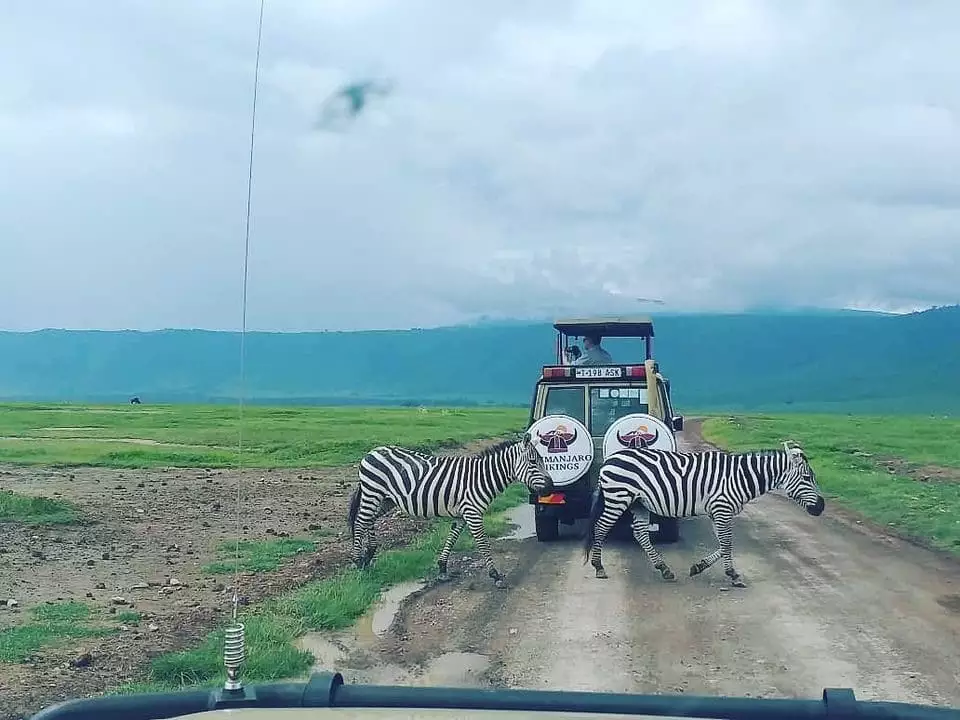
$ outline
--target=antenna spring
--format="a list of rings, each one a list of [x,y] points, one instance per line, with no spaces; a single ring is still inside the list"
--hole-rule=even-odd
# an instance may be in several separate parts
[[[237,623],[225,629],[224,660],[227,676],[224,686],[224,690],[233,691],[242,689],[243,685],[239,678],[239,671],[245,660],[245,628],[243,623]]]

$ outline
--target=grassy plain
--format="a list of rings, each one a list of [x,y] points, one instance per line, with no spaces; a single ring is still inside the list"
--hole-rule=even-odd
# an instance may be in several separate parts
[[[174,481],[159,468],[230,468],[237,465],[238,414],[235,407],[16,405],[0,405],[0,464],[30,476],[29,486],[40,491],[0,491],[0,526],[25,528],[23,538],[45,532],[62,535],[91,519],[91,499],[113,494],[118,510],[100,512],[123,533],[140,532],[123,517],[130,501],[143,504],[152,488],[182,481],[184,498],[212,485],[208,475]],[[942,418],[747,414],[707,418],[702,429],[707,440],[733,450],[773,447],[788,439],[804,444],[826,495],[840,504],[940,548],[960,553],[960,420]],[[291,520],[288,529],[301,535],[247,537],[237,559],[228,540],[217,540],[206,556],[197,557],[198,573],[212,579],[231,576],[238,559],[241,572],[270,576],[302,552],[332,553],[346,541],[336,538],[352,473],[336,467],[355,463],[368,448],[385,442],[434,451],[450,449],[476,439],[500,437],[523,428],[527,413],[522,409],[290,408],[247,407],[245,411],[242,466],[260,468],[313,468],[322,480],[331,525],[306,533]],[[246,608],[248,655],[254,659],[244,674],[249,682],[301,675],[313,661],[294,644],[305,631],[344,629],[364,613],[387,586],[431,574],[447,527],[436,522],[406,546],[381,552],[372,569],[361,573],[346,565]],[[48,648],[79,642],[111,642],[124,626],[142,626],[139,606],[105,619],[103,606],[70,600],[26,606],[22,621],[0,629],[0,681],[3,663],[18,663]],[[140,671],[137,683],[122,683],[123,692],[213,683],[221,680],[221,632],[214,626],[199,646],[159,655]],[[514,485],[491,506],[485,524],[494,537],[507,529],[501,513],[524,500],[523,488]],[[63,482],[63,473],[80,473],[83,465],[144,480],[87,480],[94,494],[77,494],[82,475]],[[43,473],[53,466],[61,474],[55,497],[44,491]],[[276,509],[282,498],[300,490],[280,484],[269,501]],[[182,510],[169,522],[189,533],[210,531],[187,527]],[[461,551],[473,547],[466,532],[457,546]],[[25,556],[22,564],[51,561]],[[301,479],[297,472],[287,471],[291,483]],[[62,571],[76,573],[73,564]]]
[[[171,466],[180,467],[229,467],[236,466],[240,423],[236,406],[119,405],[106,406],[0,404],[0,464],[134,468]],[[243,465],[251,467],[278,468],[344,465],[356,461],[369,449],[378,443],[391,443],[432,451],[451,448],[476,438],[497,436],[520,429],[526,420],[526,410],[514,408],[473,409],[429,408],[424,413],[415,408],[277,407],[247,406],[243,413]]]
[[[225,532],[205,510],[223,487],[229,494],[236,485],[238,415],[236,407],[146,406],[0,405],[0,460],[8,489],[0,490],[0,527],[17,534],[19,551],[0,569],[12,582],[39,565],[52,577],[63,575],[76,584],[75,600],[56,601],[64,585],[39,587],[39,580],[21,592],[34,598],[0,627],[0,685],[4,684],[3,664],[20,663],[49,653],[68,658],[77,643],[110,654],[104,643],[120,642],[133,631],[150,640],[141,608],[150,622],[165,628],[165,613],[176,607],[162,601],[139,600],[136,609],[110,610],[110,596],[131,591],[109,586],[84,603],[82,591],[94,587],[109,563],[121,563],[123,576],[169,573],[169,541],[205,538],[208,543],[175,567],[188,592],[218,603],[212,583],[230,581],[238,560],[240,572],[264,578],[285,577],[297,556],[335,557],[345,549],[344,507],[356,475],[349,467],[376,444],[394,443],[430,451],[449,451],[475,440],[507,436],[522,429],[527,415],[523,409],[389,408],[245,408],[242,467],[261,469],[244,481],[248,496],[260,473],[268,480],[255,491],[274,510],[270,518],[251,506],[248,511],[261,527],[242,539],[238,558],[232,540],[213,538],[211,531]],[[431,574],[448,526],[434,522],[407,545],[381,551],[373,568],[363,573],[336,562],[316,579],[283,590],[244,608],[249,651],[256,660],[245,672],[250,681],[297,675],[308,668],[312,659],[293,645],[297,637],[308,630],[344,628],[360,617],[389,585]],[[125,691],[202,684],[221,677],[221,632],[214,627],[198,647],[161,654],[141,669],[133,686],[119,677],[105,689],[121,686]],[[523,488],[513,485],[491,506],[484,523],[492,536],[500,535],[508,528],[500,513],[525,499]],[[112,534],[115,539],[137,535],[138,544],[90,545],[91,538]],[[457,548],[472,549],[473,541],[465,532]],[[94,558],[77,571],[78,553]],[[158,539],[143,534],[145,516]],[[223,468],[212,473],[188,468]],[[35,686],[45,686],[45,678],[37,676]]]
[[[957,418],[923,416],[745,415],[707,418],[702,427],[705,439],[723,448],[736,451],[779,446],[785,440],[795,440],[803,446],[817,474],[817,478],[826,496],[874,521],[881,523],[938,548],[960,554],[960,422]]]

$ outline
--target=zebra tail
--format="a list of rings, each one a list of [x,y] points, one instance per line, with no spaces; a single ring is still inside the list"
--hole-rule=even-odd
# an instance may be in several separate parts
[[[351,538],[353,538],[355,525],[356,520],[360,506],[361,494],[361,486],[358,484],[352,494],[350,500],[348,512],[348,524],[351,534]]]
[[[588,561],[595,537],[595,532],[596,524],[603,513],[605,504],[603,491],[598,486],[594,499],[588,521],[588,526],[584,535],[584,539],[582,547],[583,551],[583,565]]]

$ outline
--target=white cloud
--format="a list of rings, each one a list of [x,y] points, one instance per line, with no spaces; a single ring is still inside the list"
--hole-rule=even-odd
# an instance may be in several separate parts
[[[360,0],[316,3],[305,0],[266,0],[256,148],[249,318],[252,326],[279,329],[422,326],[485,316],[580,314],[637,309],[637,298],[663,298],[668,308],[729,310],[752,305],[820,305],[900,308],[957,302],[960,283],[960,89],[953,31],[960,9],[950,2],[929,2],[921,15],[899,4],[753,1],[663,3],[572,0],[454,4],[425,0]],[[64,0],[39,5],[17,0],[0,33],[0,213],[5,225],[0,281],[0,327],[233,327],[237,325],[253,65],[259,1],[133,2],[92,11]],[[313,131],[323,99],[346,81],[389,78],[396,86],[339,135]]]

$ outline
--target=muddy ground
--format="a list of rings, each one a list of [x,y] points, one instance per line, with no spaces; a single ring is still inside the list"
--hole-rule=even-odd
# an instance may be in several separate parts
[[[217,549],[237,537],[237,479],[241,479],[241,538],[264,541],[287,536],[317,540],[317,551],[288,559],[275,572],[241,573],[238,585],[242,603],[254,602],[312,580],[327,577],[348,564],[346,506],[356,478],[355,467],[296,470],[125,470],[0,467],[0,489],[70,500],[80,506],[85,522],[81,525],[28,528],[12,523],[0,523],[0,629],[31,621],[31,608],[52,601],[80,601],[91,607],[90,626],[121,629],[116,635],[81,640],[42,649],[22,664],[0,662],[0,720],[21,718],[59,700],[89,695],[142,677],[150,657],[192,646],[221,624],[232,608],[233,574],[211,575],[200,568],[225,557]],[[426,526],[422,520],[383,517],[378,524],[378,545],[383,549],[403,545]],[[140,613],[140,624],[120,622],[125,613]],[[474,451],[490,443],[479,440],[458,452]]]
[[[679,578],[675,584],[663,583],[637,546],[621,542],[605,546],[604,561],[610,578],[597,581],[589,565],[583,566],[577,528],[550,546],[532,540],[530,507],[517,509],[518,539],[496,543],[499,566],[508,573],[509,590],[495,590],[473,558],[460,561],[461,576],[449,583],[416,591],[400,604],[394,596],[378,613],[347,633],[307,636],[303,643],[318,656],[318,666],[342,671],[348,681],[383,683],[818,698],[823,687],[853,687],[861,699],[878,699],[960,706],[960,563],[897,538],[828,504],[824,517],[810,517],[790,501],[772,495],[747,507],[735,527],[734,560],[749,585],[745,589],[729,588],[720,563],[694,579],[686,575],[691,564],[711,550],[715,543],[708,519],[684,520],[680,543],[660,548]],[[703,446],[697,422],[689,423],[681,444],[686,447]]]

